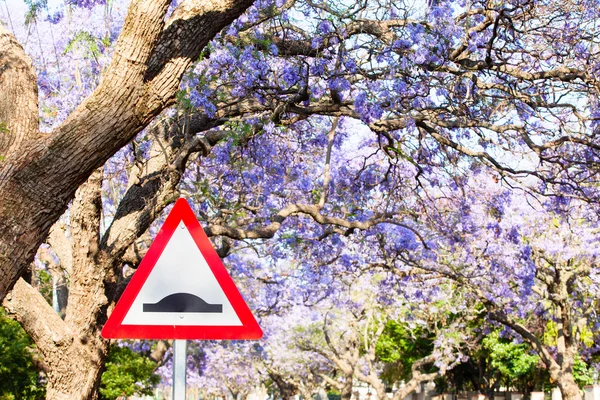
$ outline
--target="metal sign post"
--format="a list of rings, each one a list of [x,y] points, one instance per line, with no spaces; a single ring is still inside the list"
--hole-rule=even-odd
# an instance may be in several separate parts
[[[187,356],[187,340],[174,340],[173,345],[173,400],[186,400],[186,378]]]

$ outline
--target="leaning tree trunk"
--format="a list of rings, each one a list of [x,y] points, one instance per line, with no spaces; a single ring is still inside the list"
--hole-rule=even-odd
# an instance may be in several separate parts
[[[174,102],[182,75],[198,57],[203,48],[221,29],[228,25],[252,4],[253,0],[186,0],[181,3],[165,23],[165,16],[171,0],[132,0],[110,64],[96,90],[51,134],[40,134],[36,78],[30,61],[12,34],[0,25],[0,158],[0,274],[0,301],[25,271],[54,222],[64,213],[77,188],[88,178],[90,174],[150,123],[157,115]]]
[[[107,299],[104,292],[104,277],[106,269],[100,261],[99,253],[101,206],[102,170],[97,170],[77,192],[70,212],[70,230],[71,242],[69,248],[71,269],[70,290],[65,320],[61,318],[36,289],[20,279],[2,303],[9,313],[14,316],[33,339],[44,358],[44,362],[47,367],[47,378],[46,399],[51,400],[93,400],[97,398],[101,374],[108,350],[108,342],[101,337],[97,321],[103,307],[107,306]]]
[[[298,392],[298,388],[295,384],[284,379],[282,375],[274,371],[269,371],[269,376],[273,381],[276,385],[279,392],[280,396],[283,400],[291,400]]]
[[[353,381],[352,377],[346,377],[346,378],[341,389],[341,399],[344,400],[351,400],[353,393],[352,388],[353,390]]]
[[[35,288],[20,279],[5,299],[3,303],[8,312],[16,318],[31,337],[44,357],[44,362],[47,367],[47,378],[46,399],[51,400],[93,400],[97,398],[101,374],[108,351],[108,342],[101,337],[100,332],[102,311],[108,303],[105,295],[104,280],[107,268],[99,253],[101,209],[102,172],[99,168],[78,191],[71,207],[70,220],[70,260],[71,266],[69,299],[64,321]]]
[[[312,391],[310,390],[306,387],[302,385],[301,384],[298,388],[299,392],[301,396],[304,400],[312,400]]]
[[[71,345],[69,349],[62,354],[53,356],[51,374],[48,374],[48,380],[46,398],[48,400],[94,400],[98,398],[98,389],[103,368],[108,352],[108,347],[107,342],[98,337],[97,343],[88,343],[76,342]]]
[[[202,146],[196,141],[183,142],[180,138],[190,132],[182,130],[176,122],[156,133],[147,162],[132,168],[130,179],[131,184],[120,202],[112,222],[101,238],[100,233],[102,210],[101,198],[103,173],[100,168],[78,189],[70,210],[69,238],[58,228],[52,230],[49,241],[70,276],[69,296],[64,322],[49,306],[38,291],[20,279],[4,301],[4,306],[23,326],[33,339],[45,358],[48,369],[48,399],[92,399],[96,397],[103,364],[107,356],[107,342],[100,337],[100,330],[124,287],[121,273],[124,262],[133,267],[140,262],[142,254],[126,251],[140,238],[163,209],[178,197],[177,187],[187,163],[188,156],[201,148],[207,152],[221,139],[222,135],[205,135],[201,141]],[[154,351],[150,358],[159,362],[167,347],[162,347],[162,351]]]
[[[562,372],[559,377],[557,381],[558,386],[560,390],[563,400],[582,400],[582,396],[581,391],[574,378],[572,372]]]

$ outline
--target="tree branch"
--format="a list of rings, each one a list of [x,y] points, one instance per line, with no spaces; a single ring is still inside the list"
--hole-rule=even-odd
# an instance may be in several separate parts
[[[71,244],[73,259],[72,271],[70,278],[69,295],[66,313],[65,322],[82,337],[86,336],[94,329],[97,315],[94,311],[98,304],[105,304],[102,282],[103,270],[94,262],[99,250],[101,210],[101,196],[103,171],[100,167],[90,177],[87,182],[79,188],[73,201],[70,214]]]
[[[189,65],[197,59],[203,47],[224,27],[235,19],[251,4],[252,0],[202,1],[186,1],[180,5],[164,29],[164,16],[170,0],[135,0],[131,4],[112,59],[99,86],[53,133],[43,140],[31,140],[21,145],[19,151],[8,154],[0,169],[0,196],[3,200],[0,204],[0,299],[2,299],[33,258],[37,249],[54,223],[63,213],[78,187],[115,152],[127,143],[166,107],[174,102],[182,75]],[[2,43],[8,43],[6,34],[3,29]]]
[[[37,81],[31,61],[13,35],[0,24],[0,93],[3,93],[0,97],[0,167],[7,155],[16,151],[23,141],[37,138],[39,134],[38,100]],[[1,188],[4,176],[0,169],[0,186]]]
[[[67,237],[65,224],[59,220],[54,224],[50,230],[47,240],[52,249],[59,258],[61,267],[70,274],[72,273],[73,257],[72,253],[71,242]]]
[[[14,286],[12,291],[7,295],[2,304],[11,316],[14,316],[32,338],[42,353],[46,355],[69,346],[73,340],[74,336],[66,324],[41,295],[39,291],[32,287],[21,278]]]
[[[364,221],[350,221],[339,217],[325,216],[320,213],[320,209],[318,205],[301,204],[292,204],[279,211],[276,215],[271,218],[271,223],[265,227],[253,229],[245,229],[213,224],[211,224],[205,229],[207,236],[215,236],[219,235],[239,240],[248,239],[272,238],[280,228],[282,223],[290,216],[298,214],[303,214],[309,216],[316,222],[323,225],[333,225],[345,228],[348,230],[358,229],[363,230],[368,229],[380,223],[387,223],[398,224],[398,221],[393,220],[393,214],[377,214],[371,219]]]

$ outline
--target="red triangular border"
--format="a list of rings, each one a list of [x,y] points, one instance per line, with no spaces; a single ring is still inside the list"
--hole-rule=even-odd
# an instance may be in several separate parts
[[[196,218],[194,213],[185,198],[180,198],[175,204],[149,249],[119,300],[101,332],[102,336],[107,339],[199,339],[203,340],[222,339],[232,340],[239,339],[259,339],[264,335],[262,331],[224,266],[205,233]],[[241,322],[242,326],[182,326],[160,325],[122,325],[122,322],[180,222],[183,221],[214,275]]]

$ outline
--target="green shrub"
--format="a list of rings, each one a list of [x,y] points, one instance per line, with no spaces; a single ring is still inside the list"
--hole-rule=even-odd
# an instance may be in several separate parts
[[[31,400],[44,398],[45,394],[45,388],[43,382],[41,381],[39,371],[35,368],[32,357],[36,350],[31,339],[18,323],[10,318],[6,317],[4,310],[0,307],[0,400]]]
[[[142,395],[151,395],[154,387],[159,383],[160,377],[154,373],[157,366],[155,362],[144,356],[133,351],[127,347],[121,347],[117,345],[113,345],[110,350],[108,360],[105,366],[106,369],[101,378],[100,394],[102,399],[111,400],[115,399],[120,396],[130,396],[135,394]]]

